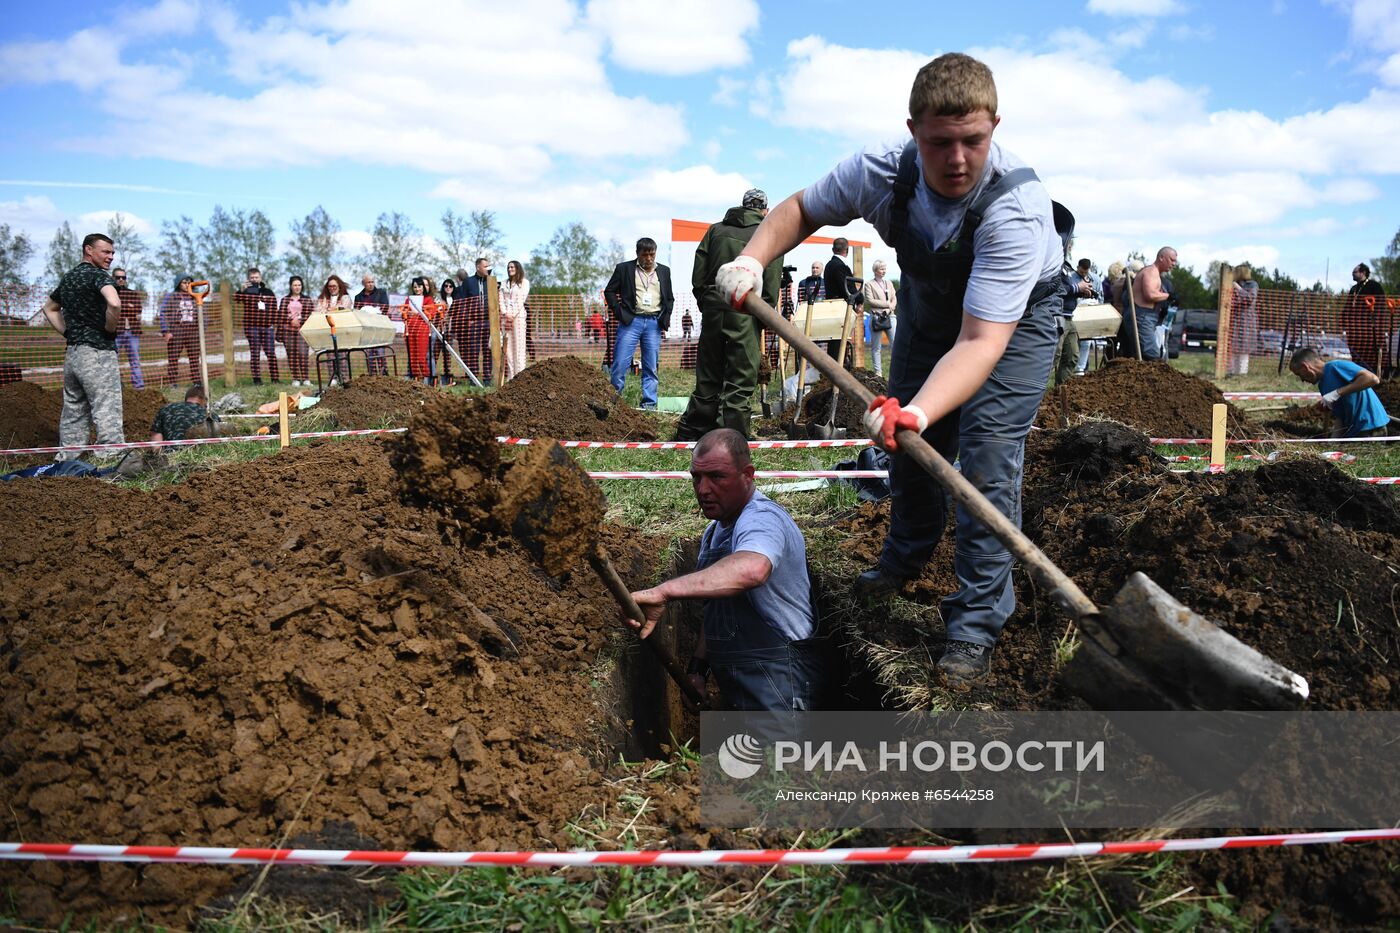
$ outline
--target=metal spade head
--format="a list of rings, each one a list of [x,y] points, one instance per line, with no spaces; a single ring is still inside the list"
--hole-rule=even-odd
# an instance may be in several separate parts
[[[1310,692],[1305,679],[1252,648],[1183,605],[1144,574],[1134,572],[1099,619],[1083,617],[1079,621],[1087,638],[1064,672],[1069,685],[1095,707],[1105,709],[1286,710],[1300,708]]]
[[[605,502],[601,491],[587,474],[561,446],[552,440],[541,440],[524,448],[511,464],[503,479],[500,503],[493,511],[493,518],[519,540],[529,553],[552,575],[562,574],[596,552],[598,528],[605,512]]]

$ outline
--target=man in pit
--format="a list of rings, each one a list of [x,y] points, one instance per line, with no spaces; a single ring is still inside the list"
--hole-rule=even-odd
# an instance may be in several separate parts
[[[821,662],[813,640],[815,619],[803,537],[789,513],[756,489],[747,440],[737,430],[722,428],[705,433],[693,451],[691,473],[695,494],[703,515],[712,520],[703,535],[696,571],[632,594],[648,618],[644,628],[621,614],[633,628],[641,628],[642,637],[648,636],[672,599],[706,599],[702,636],[687,669],[692,683],[702,695],[712,672],[728,709],[777,712],[812,710],[821,680]]]

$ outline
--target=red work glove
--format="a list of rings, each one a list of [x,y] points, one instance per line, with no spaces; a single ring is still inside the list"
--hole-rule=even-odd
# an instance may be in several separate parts
[[[916,406],[911,405],[901,407],[898,400],[881,395],[874,398],[864,417],[864,423],[873,442],[882,449],[891,453],[896,453],[899,448],[894,436],[899,429],[908,429],[920,434],[927,429],[928,421],[926,414]]]

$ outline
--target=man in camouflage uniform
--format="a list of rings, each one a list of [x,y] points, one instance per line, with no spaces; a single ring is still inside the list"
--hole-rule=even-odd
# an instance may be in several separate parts
[[[730,308],[713,283],[717,269],[737,258],[767,213],[767,196],[761,189],[751,189],[744,194],[741,205],[728,210],[723,221],[712,225],[701,240],[694,257],[692,285],[702,316],[698,346],[695,388],[676,430],[675,440],[696,441],[715,428],[731,428],[749,438],[752,397],[759,380],[761,327],[751,315]],[[778,304],[782,261],[781,255],[765,267],[762,285],[763,297],[772,305]]]
[[[114,256],[114,242],[102,233],[87,234],[82,243],[82,262],[67,273],[47,299],[42,310],[47,320],[67,341],[64,368],[63,403],[58,437],[62,446],[85,445],[94,426],[99,444],[120,444],[124,442],[120,370],[115,338],[121,327],[121,302],[114,280],[108,272]],[[55,459],[64,461],[77,455],[61,451]]]
[[[209,416],[206,406],[207,401],[201,386],[195,385],[188,388],[183,402],[167,404],[160,409],[152,425],[150,438],[151,442],[182,440],[189,436],[210,436],[204,425]],[[192,430],[197,427],[202,429],[198,431]]]

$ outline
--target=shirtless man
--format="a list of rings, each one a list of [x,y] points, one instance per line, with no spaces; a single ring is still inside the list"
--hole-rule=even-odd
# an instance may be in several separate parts
[[[1163,246],[1157,253],[1154,263],[1145,267],[1133,280],[1132,294],[1142,360],[1162,360],[1162,352],[1157,339],[1157,328],[1160,323],[1156,307],[1161,302],[1165,302],[1170,296],[1163,287],[1162,276],[1177,266],[1177,253],[1175,249]]]

